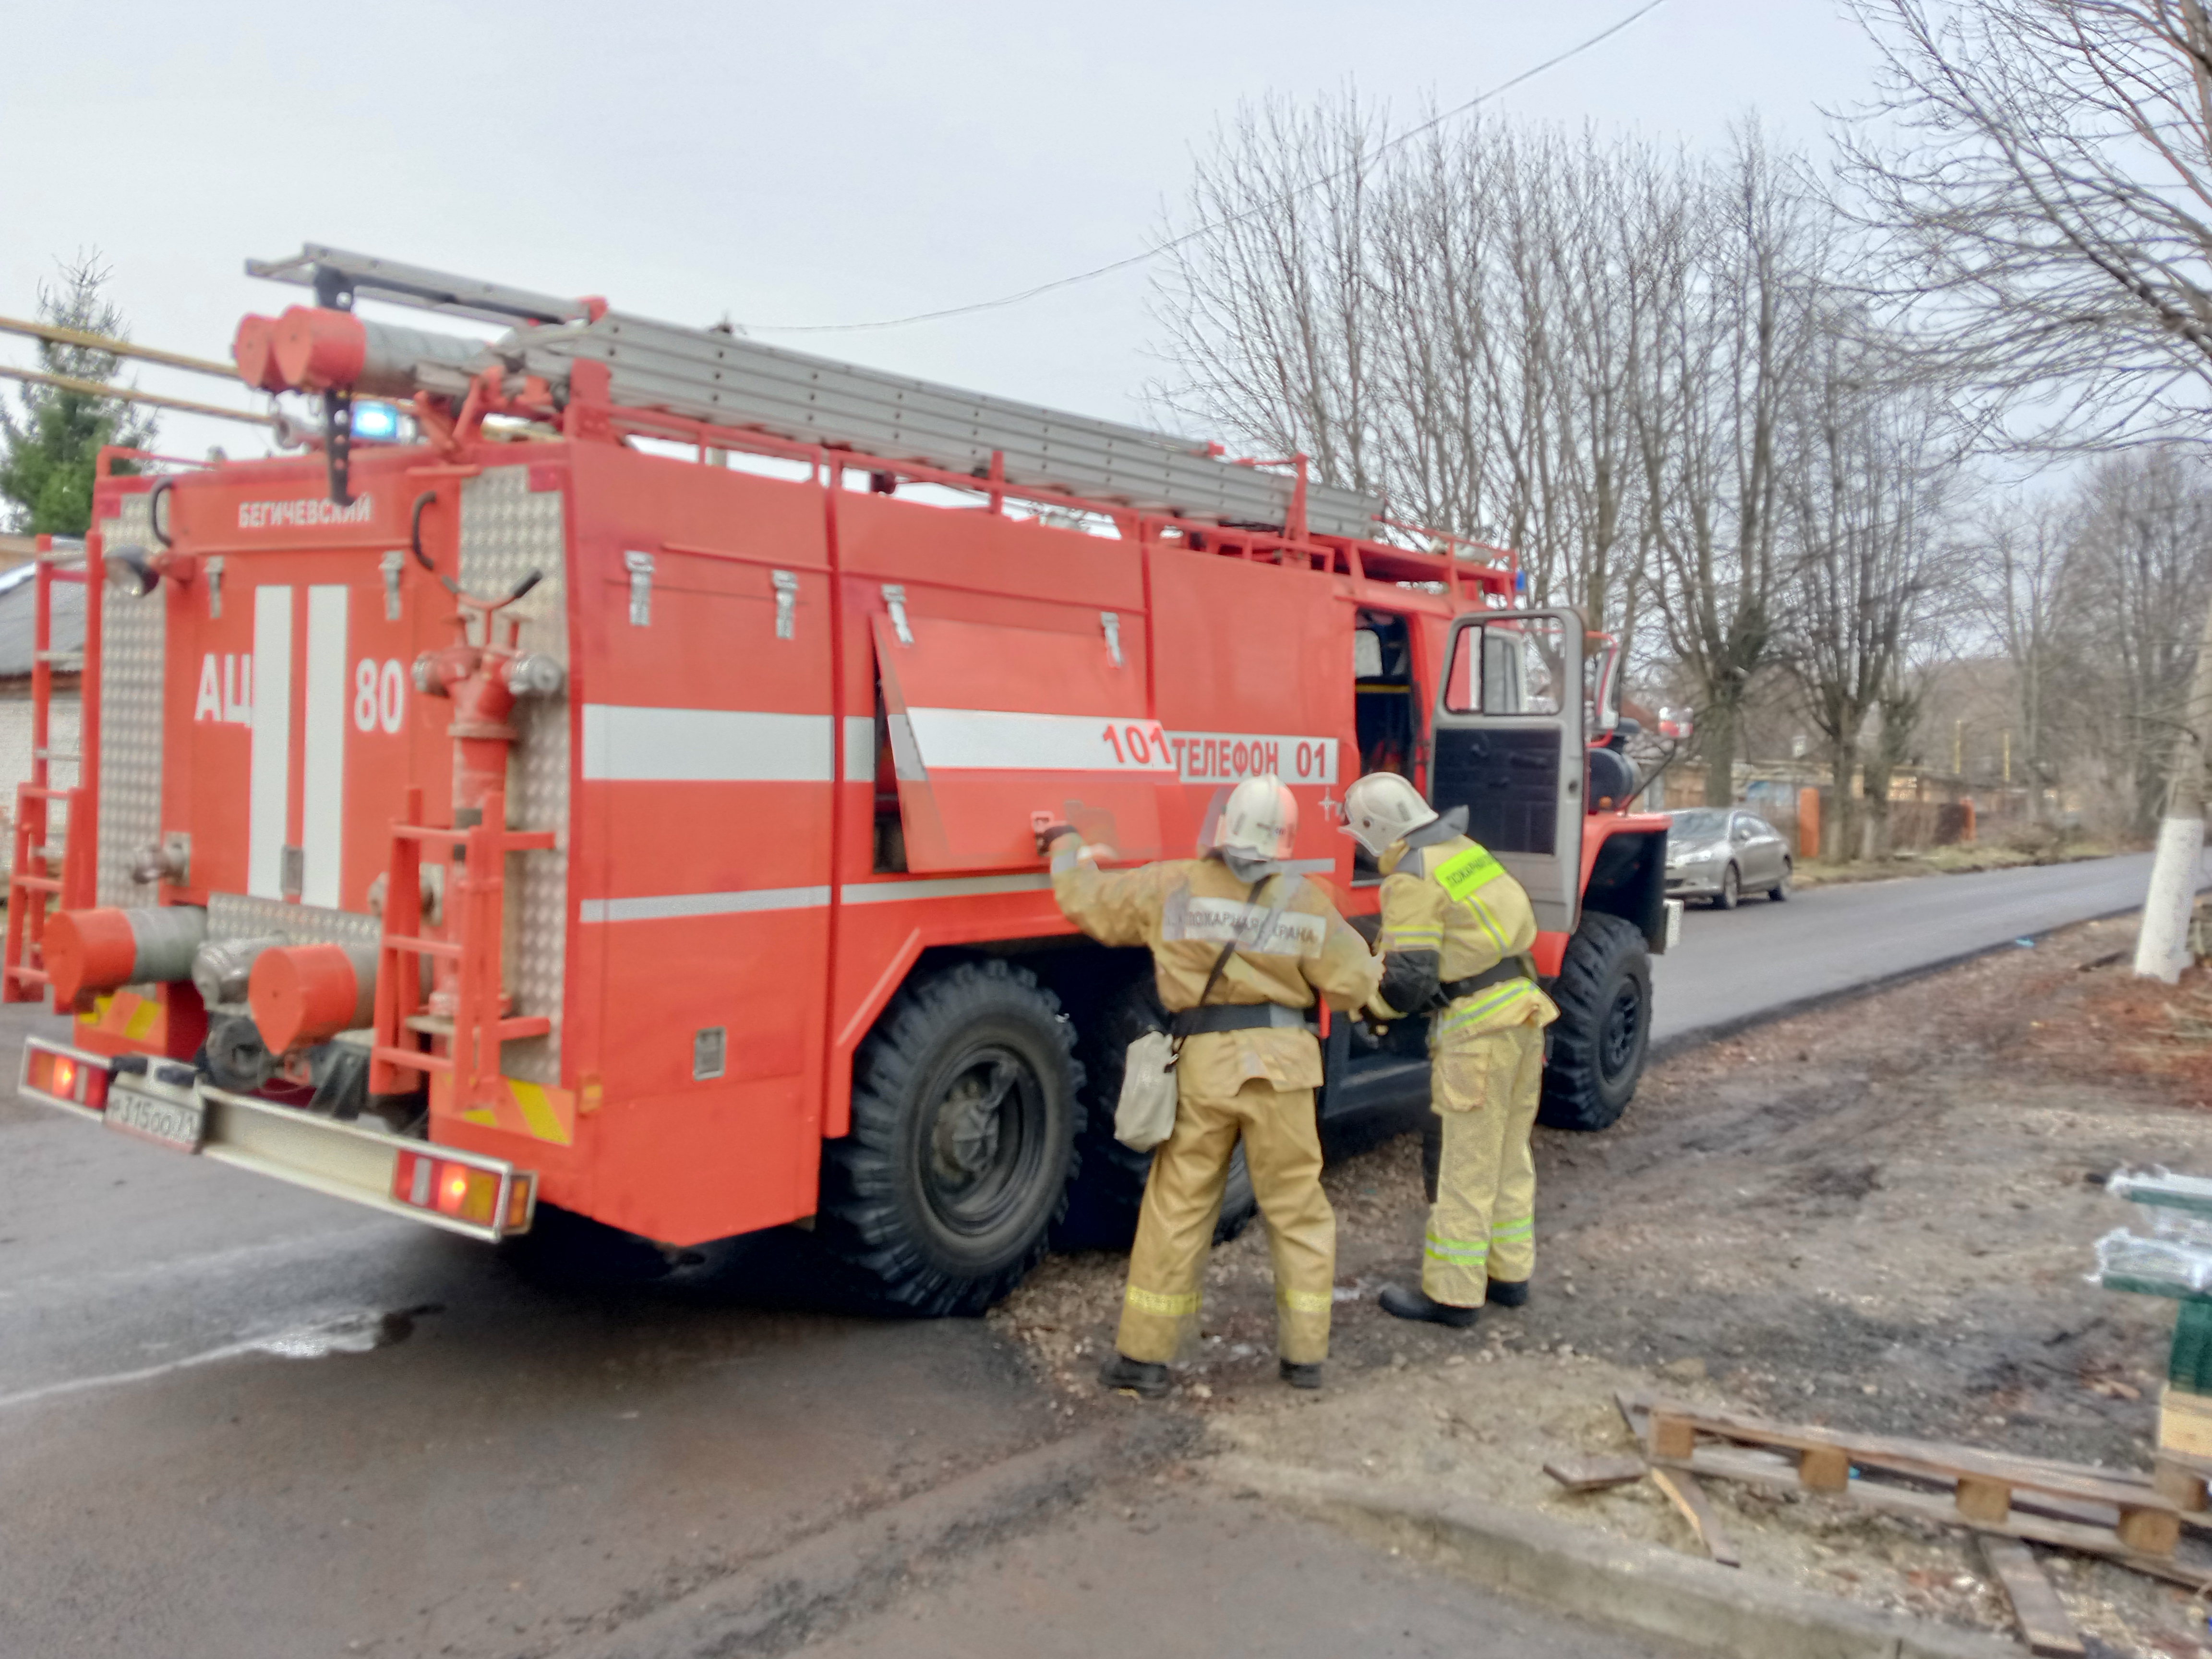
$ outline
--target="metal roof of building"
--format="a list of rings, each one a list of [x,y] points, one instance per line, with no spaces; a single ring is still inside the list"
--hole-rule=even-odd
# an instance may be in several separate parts
[[[35,564],[27,564],[0,573],[0,681],[29,678],[33,666],[36,596]],[[81,653],[85,643],[85,588],[81,581],[56,582],[52,587],[52,651]]]

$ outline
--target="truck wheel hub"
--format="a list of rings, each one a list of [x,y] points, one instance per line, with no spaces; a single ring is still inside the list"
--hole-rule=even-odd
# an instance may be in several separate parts
[[[998,1055],[981,1057],[952,1084],[938,1114],[933,1133],[933,1161],[939,1177],[956,1186],[971,1185],[988,1172],[998,1160],[1006,1105],[1015,1087],[1018,1071],[1011,1058]]]

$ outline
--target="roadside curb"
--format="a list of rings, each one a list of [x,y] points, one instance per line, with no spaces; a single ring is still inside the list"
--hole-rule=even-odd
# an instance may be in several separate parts
[[[552,1650],[557,1659],[688,1659],[693,1656],[784,1654],[897,1597],[915,1570],[1029,1527],[1079,1500],[1097,1486],[1157,1455],[1179,1431],[1171,1425],[1164,1435],[1143,1427],[1133,1434],[1104,1426],[1059,1439],[802,1538],[790,1547],[747,1563],[609,1631],[589,1632]]]
[[[1539,1513],[1458,1500],[1340,1474],[1291,1468],[1231,1454],[1200,1465],[1225,1490],[1251,1491],[1346,1527],[1357,1534],[1439,1560],[1475,1582],[1576,1616],[1746,1659],[2017,1659],[2022,1649],[2008,1640],[1932,1626],[1901,1614],[1863,1607],[1782,1583],[1568,1524]]]

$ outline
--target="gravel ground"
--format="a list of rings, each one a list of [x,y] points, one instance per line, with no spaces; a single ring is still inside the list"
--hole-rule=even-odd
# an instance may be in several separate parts
[[[1538,1134],[1540,1262],[1529,1308],[1489,1311],[1474,1333],[1447,1333],[1388,1320],[1372,1302],[1379,1285],[1413,1268],[1423,1216],[1416,1139],[1409,1136],[1334,1167],[1326,1179],[1340,1221],[1339,1310],[1328,1392],[1293,1396],[1273,1380],[1272,1290],[1262,1225],[1214,1254],[1201,1332],[1168,1407],[1202,1418],[1215,1443],[1290,1462],[1430,1481],[1695,1551],[1693,1536],[1650,1484],[1569,1498],[1540,1473],[1546,1456],[1631,1448],[1611,1400],[1617,1387],[1657,1389],[1790,1419],[1966,1442],[2035,1455],[2146,1467],[2172,1309],[2087,1284],[2095,1238],[2138,1214],[2100,1188],[2114,1167],[2156,1163],[2212,1172],[2212,995],[2201,972],[2174,990],[2127,977],[2133,923],[2108,921],[1692,1052],[1655,1069],[1622,1124],[1601,1136]],[[2007,1627],[2005,1611],[1964,1534],[1709,1480],[1706,1486],[1751,1570],[1965,1625]],[[1124,1258],[1098,1253],[1052,1260],[993,1315],[1064,1389],[1069,1413],[1137,1409],[1096,1390],[1091,1373],[1111,1344]],[[2130,1571],[2051,1553],[2045,1568],[2098,1654],[2212,1656],[2203,1606]]]

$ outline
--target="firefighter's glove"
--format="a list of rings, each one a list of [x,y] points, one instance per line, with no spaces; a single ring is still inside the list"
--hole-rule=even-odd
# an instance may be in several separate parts
[[[1384,952],[1379,988],[1370,1004],[1389,1011],[1387,1017],[1395,1020],[1407,1013],[1425,1012],[1437,1005],[1440,992],[1441,951],[1392,950]]]
[[[1054,850],[1055,843],[1063,837],[1079,836],[1079,832],[1066,823],[1053,823],[1038,829],[1035,832],[1036,850],[1042,854],[1050,854]]]
[[[1370,1036],[1379,1043],[1386,1036],[1389,1026],[1403,1016],[1376,994],[1370,996],[1360,1012],[1361,1019]]]

